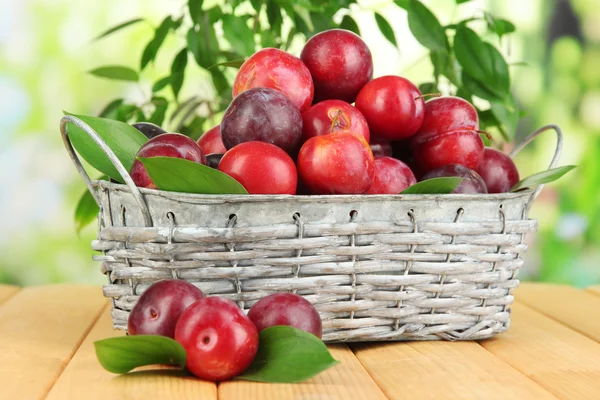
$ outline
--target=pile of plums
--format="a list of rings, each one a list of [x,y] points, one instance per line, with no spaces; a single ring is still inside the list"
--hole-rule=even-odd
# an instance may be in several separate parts
[[[151,139],[140,149],[138,156],[148,157],[157,156],[180,157],[216,168],[240,182],[250,194],[397,194],[420,180],[438,177],[458,176],[464,178],[453,193],[495,193],[506,192],[519,181],[518,171],[510,158],[497,150],[484,147],[476,110],[469,102],[457,97],[436,97],[428,100],[412,82],[399,76],[385,76],[373,79],[373,63],[370,51],[362,39],[350,31],[335,29],[317,34],[308,40],[299,58],[279,49],[269,48],[258,51],[241,66],[233,86],[233,100],[225,112],[220,125],[209,130],[196,142],[183,135],[171,133],[157,134],[156,126],[140,126],[139,130],[150,132]],[[130,173],[137,186],[155,188],[142,163],[136,160]]]
[[[322,324],[319,314],[312,304],[302,297],[291,293],[275,293],[262,298],[252,306],[247,315],[232,301],[218,296],[206,297],[202,291],[192,284],[182,280],[167,280],[157,282],[144,291],[130,313],[128,321],[128,335],[158,335],[173,338],[183,346],[187,354],[186,367],[195,375],[203,379],[213,381],[223,381],[241,374],[252,364],[258,349],[259,339],[258,332],[273,326],[287,325],[310,333],[322,338]]]

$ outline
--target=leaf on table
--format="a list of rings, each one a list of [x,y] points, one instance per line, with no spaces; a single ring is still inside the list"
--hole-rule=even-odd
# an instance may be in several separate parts
[[[576,168],[576,166],[572,165],[568,165],[547,170],[530,176],[522,180],[516,184],[511,188],[510,192],[514,192],[526,189],[531,188],[558,180],[567,173]]]
[[[409,28],[417,40],[425,47],[433,51],[442,51],[447,52],[449,48],[448,40],[444,29],[436,17],[427,7],[417,0],[410,0],[407,10],[408,12],[408,20]]]
[[[461,182],[463,178],[457,177],[442,177],[438,178],[434,178],[422,181],[410,186],[399,194],[450,194]]]
[[[91,127],[100,136],[121,162],[127,171],[129,171],[135,159],[136,154],[140,148],[148,139],[139,131],[130,125],[120,121],[96,117],[78,115],[66,113],[80,119]],[[82,158],[98,171],[120,182],[123,181],[113,164],[99,146],[81,129],[70,123],[67,126],[67,131],[72,145]]]
[[[329,352],[325,344],[318,338],[312,334],[289,326],[274,326],[263,330],[259,334],[259,349],[251,366],[241,375],[234,379],[276,383],[289,383],[302,382],[339,363]]]
[[[136,82],[139,80],[139,76],[137,72],[129,67],[119,66],[104,66],[89,71],[87,72],[95,76],[115,80],[119,80]]]
[[[375,12],[374,14],[376,22],[380,31],[387,40],[395,46],[397,47],[397,42],[395,34],[392,27],[386,19],[379,13]]]
[[[182,345],[170,338],[154,335],[137,335],[133,336],[116,337],[105,339],[94,342],[97,357],[103,368],[110,372],[118,374],[124,374],[138,367],[149,365],[176,365],[184,369],[186,362],[186,353]]]
[[[222,172],[204,165],[184,159],[167,157],[156,157],[144,158],[140,157],[139,159],[145,166],[151,179],[159,190],[172,191],[186,193],[209,194],[249,194],[246,190],[237,180]]]

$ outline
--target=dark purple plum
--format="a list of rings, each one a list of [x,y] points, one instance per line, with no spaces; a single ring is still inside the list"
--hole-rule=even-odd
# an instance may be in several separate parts
[[[221,137],[226,148],[230,149],[243,142],[256,141],[266,142],[280,147],[289,154],[294,154],[298,151],[302,135],[302,116],[300,112],[288,98],[280,92],[269,88],[253,88],[240,93],[231,103],[227,109],[221,123]]]
[[[490,148],[485,148],[483,160],[477,169],[477,171],[483,179],[488,189],[489,193],[500,193],[509,192],[512,187],[520,181],[519,173],[516,166],[510,157],[498,150]]]
[[[224,154],[221,154],[215,153],[213,154],[208,154],[206,157],[207,163],[206,165],[212,168],[217,169],[218,169],[219,164]]]
[[[449,164],[433,170],[422,176],[422,180],[424,180],[441,177],[459,177],[463,178],[460,184],[454,189],[452,193],[469,194],[488,193],[486,185],[482,177],[475,171],[458,164]]]
[[[200,299],[205,297],[203,292],[192,284],[182,280],[164,280],[156,283],[149,287],[141,296],[129,315],[128,324],[128,331],[129,335],[159,335],[174,338],[175,328],[177,321],[182,313],[193,303]]]
[[[248,313],[248,316],[256,326],[259,332],[271,326],[286,325],[311,333],[320,338],[322,335],[322,324],[320,316],[316,309],[309,301],[298,295],[290,293],[276,293],[265,297],[253,305]]]
[[[138,122],[131,125],[138,130],[143,134],[149,139],[151,139],[159,135],[163,134],[167,132],[159,126],[155,124],[147,122]]]

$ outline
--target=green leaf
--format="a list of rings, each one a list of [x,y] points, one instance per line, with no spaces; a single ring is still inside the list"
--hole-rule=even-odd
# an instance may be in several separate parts
[[[428,83],[423,83],[418,86],[420,92],[423,94],[439,93],[439,90],[434,82],[426,82]]]
[[[259,334],[259,349],[251,366],[241,375],[235,379],[263,382],[280,383],[291,383],[302,382],[339,363],[332,357],[324,343],[317,337],[304,331],[288,326],[274,326],[263,330]]]
[[[210,167],[184,159],[167,157],[140,158],[139,159],[145,166],[151,179],[160,190],[172,191],[186,193],[213,194],[248,194],[245,188],[238,182],[230,176]]]
[[[514,138],[520,117],[520,111],[513,96],[509,95],[504,101],[499,100],[490,102],[491,108],[491,112],[504,128],[501,131],[505,140],[508,142]]]
[[[171,78],[170,83],[176,100],[183,84],[184,78],[184,74],[187,63],[188,58],[187,51],[187,47],[181,50],[176,56],[171,66]]]
[[[140,148],[148,139],[139,131],[126,123],[114,120],[88,116],[70,114],[80,119],[94,129],[103,140],[113,151],[124,166],[127,171],[129,171],[135,159],[136,154]],[[121,182],[123,180],[108,158],[100,148],[84,131],[72,124],[67,124],[67,131],[70,139],[73,146],[85,161],[100,172]]]
[[[186,362],[186,353],[182,345],[170,338],[156,335],[135,335],[131,336],[116,337],[95,341],[94,346],[96,351],[96,355],[103,368],[110,372],[118,374],[126,373],[138,367],[150,365],[163,364],[176,365],[184,369]]]
[[[522,180],[516,184],[511,188],[510,192],[515,192],[517,191],[535,187],[539,185],[552,182],[557,180],[563,176],[570,171],[577,167],[573,165],[566,166],[550,169],[530,176]]]
[[[485,11],[484,16],[489,30],[496,33],[501,40],[503,35],[515,32],[516,29],[514,24],[504,19],[498,19],[494,17],[489,13]]]
[[[187,36],[188,48],[192,53],[198,65],[204,68],[208,68],[216,63],[216,58],[219,51],[219,47],[218,42],[214,28],[209,18],[209,16],[206,12],[202,14],[200,25],[196,28],[191,28],[188,32]]]
[[[359,27],[355,20],[349,15],[348,14],[343,17],[341,22],[339,26],[341,29],[345,29],[355,33],[356,34],[360,36],[360,32]]]
[[[143,18],[134,18],[136,19],[129,20],[111,28],[107,30],[93,39],[95,41],[99,40],[111,34],[144,20]]]
[[[410,5],[410,0],[394,0],[394,3],[399,7],[403,9],[408,10],[408,9]]]
[[[141,60],[141,64],[140,69],[143,70],[150,62],[154,60],[158,52],[170,30],[177,25],[170,15],[164,19],[160,25],[155,31],[155,34],[153,38],[147,45],[143,52]]]
[[[417,0],[410,0],[408,8],[408,23],[411,31],[417,40],[425,47],[433,51],[448,51],[449,47],[448,40],[444,29],[436,17],[427,7]]]
[[[152,97],[152,103],[155,107],[155,109],[149,120],[149,122],[153,123],[159,126],[163,124],[168,106],[169,104],[166,98],[162,97]]]
[[[130,104],[123,104],[116,109],[116,114],[115,119],[122,122],[127,122],[131,119],[132,119],[134,115],[140,111],[140,110],[136,105]]]
[[[222,98],[225,92],[231,92],[231,87],[227,79],[223,73],[217,68],[212,68],[210,72],[213,82],[214,87]]]
[[[203,0],[189,0],[188,3],[188,7],[190,15],[191,18],[194,24],[198,24],[202,12],[202,8]]]
[[[140,79],[139,78],[138,73],[134,70],[130,68],[121,66],[103,66],[87,72],[98,77],[116,80],[120,80],[136,82]]]
[[[503,97],[509,92],[510,86],[510,81],[508,65],[497,49],[490,44],[482,41],[474,31],[465,26],[458,26],[454,43],[456,57],[466,73],[499,97]]]
[[[96,202],[89,190],[85,190],[85,191],[80,198],[76,207],[74,219],[75,219],[75,225],[77,234],[79,235],[82,229],[88,225],[95,220],[99,212],[99,207]]]
[[[246,60],[244,59],[239,59],[237,60],[233,60],[217,63],[213,65],[208,68],[209,70],[219,66],[226,67],[230,67],[238,69],[241,67]]]
[[[107,105],[105,107],[98,115],[99,117],[104,118],[115,119],[117,109],[123,104],[124,100],[124,99],[120,98],[114,100]]]
[[[501,101],[504,96],[500,96],[489,88],[483,83],[473,78],[469,75],[463,70],[462,72],[461,79],[463,83],[463,89],[472,94],[483,99],[490,101]]]
[[[394,31],[388,21],[382,16],[376,12],[374,13],[375,19],[379,29],[385,38],[395,46],[397,47],[397,43]]]
[[[281,33],[281,29],[283,21],[282,13],[282,9],[275,0],[266,0],[266,10],[267,20],[269,24],[270,30],[274,35],[278,35]]]
[[[430,57],[432,64],[434,67],[434,75],[438,80],[440,75],[445,76],[452,83],[459,88],[462,84],[460,77],[460,67],[451,54],[444,50],[444,51],[430,51]]]
[[[244,56],[251,56],[255,51],[254,32],[249,28],[245,20],[239,17],[228,14],[222,17],[223,28],[224,36],[236,52]]]
[[[434,178],[419,182],[407,188],[399,194],[450,194],[461,182],[463,178],[457,177],[442,177],[438,178]]]
[[[456,4],[459,5],[470,1],[472,0],[456,0]]]
[[[171,81],[172,77],[171,76],[167,76],[156,81],[152,87],[152,92],[157,92],[163,89],[169,85]]]

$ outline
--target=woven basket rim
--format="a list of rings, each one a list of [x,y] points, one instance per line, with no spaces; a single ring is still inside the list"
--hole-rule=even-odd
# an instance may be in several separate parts
[[[446,199],[470,201],[495,200],[499,201],[518,198],[529,197],[534,194],[535,189],[529,189],[517,192],[490,194],[428,194],[368,195],[364,194],[358,195],[247,195],[215,194],[201,194],[167,191],[139,187],[140,192],[144,194],[161,196],[175,199],[188,200],[195,200],[199,201],[204,200],[218,200],[230,202],[255,202],[278,201],[288,201],[292,199],[296,200],[301,203],[321,202],[325,201],[330,202],[351,202],[403,200],[441,200]],[[93,187],[130,192],[129,188],[125,184],[115,183],[103,180],[93,180]]]

